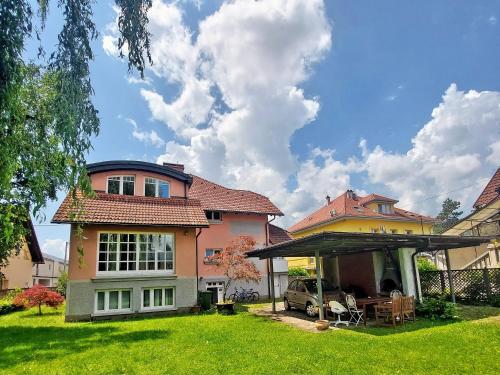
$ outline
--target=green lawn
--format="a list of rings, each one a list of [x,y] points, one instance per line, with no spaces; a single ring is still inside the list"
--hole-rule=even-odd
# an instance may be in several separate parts
[[[469,319],[448,324],[426,321],[420,321],[395,330],[391,328],[345,329],[318,334],[306,332],[244,312],[229,317],[211,314],[196,316],[183,316],[94,323],[64,323],[61,311],[46,310],[43,317],[34,316],[35,310],[20,312],[0,317],[0,373],[13,373],[60,374],[67,373],[115,374],[204,373],[256,373],[260,374],[281,373],[354,373],[412,373],[463,373],[500,374],[500,309],[466,308],[459,311]]]

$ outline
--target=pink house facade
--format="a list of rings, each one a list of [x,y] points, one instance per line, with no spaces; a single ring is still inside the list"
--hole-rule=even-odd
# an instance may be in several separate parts
[[[269,221],[283,213],[265,197],[249,191],[229,189],[196,176],[186,174],[182,165],[174,164],[161,165],[135,161],[110,161],[90,164],[86,167],[96,196],[79,199],[79,207],[75,206],[71,195],[67,196],[53,218],[53,223],[71,223],[69,262],[69,275],[66,310],[66,320],[84,320],[123,315],[139,315],[187,311],[197,303],[198,291],[212,290],[215,302],[219,298],[224,279],[219,269],[209,261],[209,256],[225,248],[233,240],[244,234],[253,237],[259,248],[271,242]],[[259,284],[236,286],[256,289],[263,296],[270,295],[268,262],[252,258],[263,276]],[[286,288],[287,265],[285,260],[277,259],[274,264],[275,274],[275,291],[279,293]],[[77,226],[83,231],[77,235]]]

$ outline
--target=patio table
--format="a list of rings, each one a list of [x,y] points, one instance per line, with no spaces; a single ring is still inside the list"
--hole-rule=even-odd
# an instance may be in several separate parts
[[[362,298],[356,299],[357,308],[362,307],[363,311],[363,316],[364,324],[366,327],[367,316],[366,314],[367,306],[371,305],[375,305],[383,303],[386,303],[391,301],[391,297],[370,297],[366,298]]]

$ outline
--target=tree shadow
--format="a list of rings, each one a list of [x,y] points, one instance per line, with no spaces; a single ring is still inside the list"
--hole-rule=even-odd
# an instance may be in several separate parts
[[[404,325],[398,324],[394,327],[391,325],[382,325],[378,326],[374,325],[370,325],[366,327],[362,326],[354,327],[350,329],[358,333],[371,335],[374,336],[382,336],[395,335],[422,330],[431,329],[438,327],[445,326],[459,322],[460,320],[434,320],[420,318],[415,322],[406,322]]]
[[[37,358],[47,361],[66,355],[80,352],[98,346],[103,347],[117,342],[128,344],[148,340],[161,339],[169,336],[171,332],[167,330],[149,330],[125,331],[113,326],[101,326],[97,323],[82,327],[77,327],[69,325],[62,327],[36,327],[14,326],[1,328],[0,343],[0,368],[4,369]]]

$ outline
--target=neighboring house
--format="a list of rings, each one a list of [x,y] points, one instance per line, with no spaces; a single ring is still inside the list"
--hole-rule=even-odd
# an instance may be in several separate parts
[[[196,304],[199,290],[213,290],[218,299],[220,286],[225,280],[215,265],[210,263],[208,257],[225,248],[230,241],[242,235],[251,235],[260,247],[268,242],[268,215],[283,215],[265,196],[248,191],[229,189],[184,172],[183,164],[157,164],[133,161],[111,161],[91,164],[86,166],[96,197],[81,198],[81,211],[77,211],[72,204],[72,197],[68,195],[54,216],[53,223],[71,223],[66,320],[95,318],[102,316],[159,312],[187,311]],[[264,296],[269,295],[267,262],[254,260],[263,275],[263,281],[254,287]],[[286,261],[276,259],[275,270],[282,263],[283,273],[287,272]],[[76,236],[76,224],[82,225],[82,236]]]
[[[67,270],[67,264],[64,260],[46,253],[43,253],[44,260],[44,264],[37,264],[33,266],[33,284],[40,284],[49,287],[55,287],[61,274]]]
[[[28,234],[23,242],[22,247],[17,255],[15,254],[10,256],[8,266],[0,270],[3,275],[0,279],[0,290],[14,289],[19,288],[28,288],[33,286],[32,271],[33,265],[43,264],[44,260],[36,235],[34,228],[30,220],[28,224],[29,233]]]
[[[394,199],[375,194],[364,196],[358,196],[353,190],[349,190],[332,200],[327,196],[325,205],[289,228],[289,232],[294,239],[325,231],[376,233],[400,234],[431,234],[434,221],[431,217],[418,214],[395,207],[398,201]],[[314,273],[316,267],[314,257],[304,257],[302,258],[287,258],[289,267],[302,267],[307,269],[309,273]]]
[[[482,236],[493,236],[497,237],[497,241],[489,244],[483,244],[477,247],[469,248],[456,249],[450,253],[450,265],[451,269],[466,269],[489,268],[500,267],[500,167],[488,183],[473,205],[473,212],[445,231],[443,235]],[[436,258],[439,268],[445,269],[446,267],[443,254],[439,254]]]

